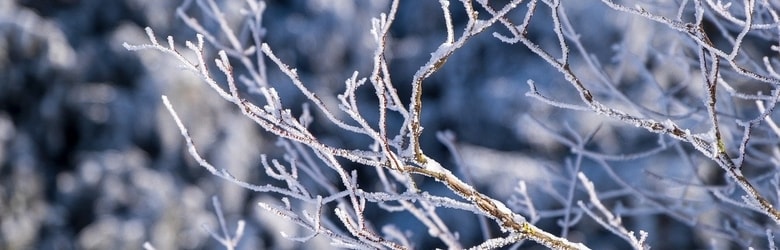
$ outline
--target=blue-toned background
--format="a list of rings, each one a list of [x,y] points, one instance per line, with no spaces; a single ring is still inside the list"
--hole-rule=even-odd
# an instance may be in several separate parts
[[[253,184],[269,183],[260,164],[260,155],[280,156],[275,138],[254,124],[205,85],[198,77],[177,67],[179,63],[154,51],[128,52],[121,43],[148,43],[143,28],[152,26],[160,41],[172,34],[183,49],[183,41],[195,39],[194,33],[174,16],[180,1],[134,0],[7,0],[0,2],[0,249],[139,249],[146,240],[159,249],[199,249],[220,247],[200,227],[204,224],[216,232],[218,225],[211,204],[211,196],[220,197],[231,229],[240,218],[247,221],[247,230],[240,246],[244,249],[320,249],[328,246],[327,240],[318,238],[303,246],[280,237],[280,230],[295,236],[308,233],[255,206],[257,202],[274,199],[268,194],[252,193],[210,175],[188,155],[173,121],[161,104],[160,95],[168,95],[202,153],[210,162]],[[652,133],[586,112],[563,111],[526,96],[528,79],[533,79],[545,95],[569,103],[579,104],[579,97],[555,70],[521,46],[502,43],[489,33],[507,31],[497,27],[474,38],[448,61],[447,65],[425,82],[423,98],[423,147],[426,153],[457,173],[467,172],[477,189],[506,202],[513,196],[519,180],[526,180],[537,207],[554,209],[563,207],[550,194],[565,193],[572,152],[554,136],[574,139],[595,132],[588,149],[615,154],[636,152],[657,146],[659,138]],[[264,21],[267,31],[265,40],[285,63],[296,68],[309,88],[332,103],[354,70],[363,78],[371,72],[374,43],[370,35],[370,19],[388,10],[388,1],[268,1]],[[607,10],[601,3],[565,3],[570,17],[592,53],[610,67],[627,58],[650,61],[654,40],[666,34]],[[402,1],[390,38],[391,77],[403,101],[408,101],[412,76],[446,37],[440,6],[436,1]],[[703,246],[698,234],[665,215],[626,217],[625,224],[633,230],[643,229],[651,232],[650,245],[658,249],[688,249]],[[673,150],[647,158],[613,163],[616,172],[638,186],[675,193],[662,186],[667,184],[646,174],[678,171],[679,158]],[[406,213],[369,212],[367,216],[377,225],[394,224],[413,233],[419,249],[444,247]],[[570,240],[584,242],[595,249],[624,249],[629,246],[592,222],[583,222],[569,233]],[[483,241],[475,215],[442,209],[441,214],[468,247]],[[349,148],[367,149],[370,140],[344,132],[316,117],[313,131],[324,142]],[[298,113],[304,98],[276,68],[268,67],[271,83],[280,93],[283,103]],[[549,15],[534,16],[533,39],[554,51],[557,46]],[[447,149],[435,139],[436,131],[453,131],[467,169],[457,169]],[[652,100],[654,94],[633,79],[624,79],[617,84],[630,98]],[[601,190],[618,187],[592,162],[585,161],[582,168]],[[239,27],[242,16],[238,13],[245,1],[219,1],[232,23]],[[622,44],[638,54],[619,55],[612,46],[623,39],[622,30],[631,30],[636,37]],[[456,30],[460,33],[466,21],[457,1],[452,2]],[[553,219],[540,221],[539,226],[556,235],[561,230]],[[449,193],[441,185],[421,179],[427,190],[441,194]],[[374,181],[368,173],[360,185],[370,186]],[[374,105],[371,98],[365,98],[366,111]],[[374,91],[366,87],[361,94],[371,97]],[[397,131],[401,119],[389,120]],[[377,119],[374,113],[364,112],[369,121]],[[203,21],[205,28],[215,28],[214,22]],[[187,10],[197,18],[199,11]],[[670,68],[669,78],[676,77]]]

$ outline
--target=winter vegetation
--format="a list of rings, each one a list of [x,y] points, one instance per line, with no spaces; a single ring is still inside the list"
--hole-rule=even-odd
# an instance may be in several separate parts
[[[10,65],[0,82],[0,145],[0,169],[0,249],[63,247],[70,248],[223,249],[651,249],[777,249],[775,235],[780,226],[780,130],[774,110],[780,96],[780,3],[768,0],[580,1],[541,0],[337,1],[184,0],[155,2],[127,1],[127,8],[144,14],[137,23],[104,24],[111,31],[109,53],[86,49],[91,40],[79,36],[75,25],[54,25],[27,11],[4,11],[0,21],[1,47],[9,48],[0,63]],[[90,55],[114,55],[130,58],[116,68],[134,67],[122,81],[73,68]],[[18,86],[54,78],[56,86],[32,98]],[[85,120],[70,126],[61,110]],[[58,132],[76,126],[77,135],[57,137]],[[30,2],[5,8],[40,8]],[[45,77],[26,72],[43,72],[70,77]],[[40,104],[22,105],[36,99]]]
[[[218,94],[267,131],[277,135],[285,152],[283,161],[262,159],[262,165],[269,177],[285,183],[281,185],[246,183],[203,158],[170,101],[163,95],[163,101],[185,139],[191,155],[211,174],[253,191],[277,193],[279,202],[259,202],[259,207],[305,229],[305,235],[283,234],[293,241],[305,242],[315,237],[327,237],[333,246],[351,248],[415,248],[414,237],[395,224],[376,225],[364,216],[369,208],[388,213],[405,213],[421,223],[444,247],[489,249],[532,242],[554,249],[587,249],[588,238],[571,238],[569,232],[594,222],[636,249],[650,248],[647,238],[653,233],[641,223],[624,223],[624,218],[664,216],[688,226],[702,235],[689,235],[722,244],[762,248],[774,243],[773,232],[780,220],[780,213],[775,207],[778,191],[777,156],[777,130],[771,115],[779,96],[780,75],[774,71],[780,28],[776,9],[767,1],[718,2],[698,1],[639,3],[605,1],[586,5],[603,5],[602,14],[629,21],[613,42],[587,36],[591,34],[574,23],[578,6],[569,7],[560,1],[512,1],[501,3],[462,0],[455,9],[448,0],[440,0],[443,35],[440,42],[407,82],[390,72],[394,65],[387,55],[405,47],[392,47],[392,25],[399,16],[399,1],[391,1],[389,9],[371,20],[370,34],[375,47],[370,72],[354,72],[341,87],[344,92],[327,98],[311,89],[293,67],[277,56],[264,38],[274,36],[262,27],[265,2],[246,1],[244,23],[237,29],[230,26],[218,4],[209,0],[196,3],[215,28],[210,30],[186,12],[190,2],[183,4],[178,15],[198,33],[196,40],[185,43],[196,59],[190,60],[177,49],[171,36],[161,45],[152,29],[147,29],[150,44],[124,46],[131,50],[154,49],[179,59],[184,68],[196,73]],[[533,116],[518,120],[519,126],[537,125],[536,133],[548,133],[570,149],[546,198],[558,200],[549,206],[538,207],[521,172],[545,166],[523,166],[517,170],[519,185],[511,200],[482,192],[469,181],[467,172],[487,171],[454,161],[448,167],[425,153],[420,141],[423,133],[423,94],[430,77],[448,65],[448,59],[482,33],[490,33],[499,42],[528,49],[559,76],[542,79],[526,79],[529,90],[525,95],[547,105],[606,118],[585,135],[567,123],[582,123],[576,118],[566,121],[567,134],[561,134]],[[588,148],[602,133],[611,134],[620,125],[652,133],[657,139],[641,152],[602,152]],[[475,245],[464,245],[456,224],[441,217],[452,210],[467,211],[479,218],[484,241]],[[312,131],[311,123],[330,122],[344,133],[371,139],[363,149],[327,144]],[[273,86],[292,83],[306,99],[299,112],[294,112]],[[601,167],[614,187],[601,189],[586,175],[585,160]],[[631,161],[675,153],[679,155],[658,167],[659,160],[633,166],[614,166],[612,162]],[[451,132],[438,132],[438,138],[456,158],[460,157]],[[288,79],[284,82],[269,81],[266,70],[281,71]],[[214,236],[229,248],[239,242],[222,227],[226,237]],[[429,193],[430,179],[447,188],[449,193]],[[559,228],[544,229],[535,225],[542,219],[554,219]],[[205,43],[219,51],[211,68]],[[635,167],[638,175],[624,177],[614,171]],[[607,48],[609,58],[599,58],[594,43]],[[412,85],[410,95],[401,97],[397,89],[404,84]],[[379,185],[360,185],[361,178],[375,178]],[[642,180],[655,179],[654,186],[635,185]],[[624,144],[620,137],[609,143]],[[454,174],[453,169],[462,169],[463,175]],[[464,15],[455,23],[452,16]]]

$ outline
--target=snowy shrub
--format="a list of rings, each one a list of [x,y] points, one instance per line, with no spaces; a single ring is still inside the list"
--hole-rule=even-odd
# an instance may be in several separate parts
[[[258,209],[274,215],[288,226],[265,225],[289,240],[306,244],[324,240],[337,248],[459,248],[544,247],[556,249],[739,248],[774,248],[780,213],[777,208],[780,180],[780,133],[773,111],[780,95],[780,76],[775,70],[780,50],[780,22],[775,1],[565,1],[553,0],[469,1],[397,1],[386,2],[294,1],[287,4],[308,6],[309,15],[325,17],[307,22],[304,13],[270,13],[265,2],[252,0],[223,3],[212,0],[193,0],[183,2],[176,15],[198,34],[195,39],[184,43],[170,36],[162,40],[147,27],[148,44],[124,44],[128,50],[155,50],[176,59],[181,67],[194,73],[219,96],[262,129],[278,137],[279,157],[263,156],[258,161],[266,176],[261,183],[240,179],[199,152],[198,137],[188,133],[188,121],[178,116],[176,107],[186,105],[161,97],[196,162],[211,174],[244,189],[273,195],[258,202]],[[222,233],[211,235],[229,249],[240,245],[244,224],[240,221],[235,232],[223,218],[215,198]],[[264,26],[265,18],[285,19],[283,27]]]

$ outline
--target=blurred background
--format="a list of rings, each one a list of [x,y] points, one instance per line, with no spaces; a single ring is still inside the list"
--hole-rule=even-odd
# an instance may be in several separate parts
[[[122,45],[148,43],[143,27],[152,27],[161,42],[168,35],[174,36],[180,48],[196,35],[174,15],[181,1],[173,0],[0,0],[0,249],[139,249],[147,240],[159,249],[207,249],[220,247],[200,226],[218,229],[210,197],[219,196],[231,229],[240,218],[248,222],[240,247],[247,249],[327,248],[324,238],[300,245],[281,237],[279,231],[303,235],[299,228],[259,209],[255,202],[274,198],[269,195],[249,192],[213,177],[187,154],[180,134],[160,101],[160,95],[168,95],[203,155],[213,164],[255,185],[268,182],[260,164],[260,154],[278,157],[281,151],[275,140],[207,87],[195,74],[179,69],[179,63],[155,51],[128,52]],[[538,83],[541,92],[558,100],[578,100],[578,96],[553,70],[522,47],[501,43],[490,35],[496,28],[474,38],[425,84],[423,114],[423,149],[446,166],[454,166],[453,157],[435,137],[437,131],[452,131],[467,169],[476,187],[499,200],[510,200],[519,180],[537,181],[529,188],[538,207],[561,208],[549,195],[567,189],[555,176],[565,179],[571,151],[555,137],[567,133],[566,139],[595,134],[588,148],[609,153],[634,152],[655,147],[659,139],[654,135],[586,112],[565,112],[526,96],[528,78]],[[343,82],[357,70],[362,78],[370,74],[374,44],[369,32],[371,18],[388,11],[389,1],[295,0],[291,1],[268,1],[263,23],[267,29],[265,40],[285,63],[297,68],[307,86],[328,99],[343,91]],[[412,75],[446,37],[440,6],[437,1],[402,1],[390,41],[391,75],[404,101],[408,100]],[[620,30],[630,28],[645,35],[633,41],[642,54],[630,55],[643,60],[656,29],[631,22],[623,15],[608,16],[601,5],[567,2],[572,23],[590,22],[599,24],[576,26],[582,33],[591,34],[582,42],[609,65],[614,43],[621,41]],[[651,245],[660,249],[697,247],[701,243],[691,230],[662,215],[627,220],[628,224],[651,232]],[[622,249],[628,246],[590,221],[571,230],[569,238],[599,249]],[[315,120],[314,132],[327,143],[350,148],[367,148],[369,141]],[[415,233],[419,249],[443,247],[405,215],[378,214],[370,214],[378,224],[395,223]],[[482,241],[475,215],[443,212],[468,247]],[[654,158],[617,162],[637,168],[619,168],[619,174],[635,178],[637,185],[657,180],[642,174],[645,167],[674,164],[675,160],[659,154]],[[279,71],[270,66],[269,78],[287,105],[298,113],[304,99]],[[235,27],[241,27],[243,1],[217,1]],[[592,163],[586,161],[583,168],[599,187],[615,187]],[[540,44],[558,45],[548,25],[532,26]],[[460,32],[466,22],[458,3],[452,2],[456,30]],[[619,86],[629,94],[648,94],[641,86]],[[556,233],[560,232],[555,220],[545,220],[539,225]],[[551,24],[548,14],[533,18],[537,24]],[[214,22],[202,21],[207,28],[214,28]],[[197,10],[184,10],[199,18]],[[362,94],[373,95],[369,88]]]

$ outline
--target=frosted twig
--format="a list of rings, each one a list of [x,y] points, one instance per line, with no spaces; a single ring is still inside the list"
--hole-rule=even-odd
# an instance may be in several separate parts
[[[592,218],[614,233],[627,241],[635,249],[650,249],[645,244],[648,234],[643,231],[638,232],[640,236],[638,239],[633,231],[629,231],[623,227],[621,219],[610,212],[601,202],[597,195],[593,184],[581,171],[576,175],[582,183],[590,198],[590,202],[605,218],[603,219],[592,211],[580,200],[577,204]]]
[[[767,116],[764,116],[764,119],[770,127],[775,134],[776,135],[780,138],[780,128],[769,115],[765,115]],[[758,100],[755,102],[759,111],[763,114],[767,111],[762,101]]]
[[[464,183],[441,166],[436,162],[431,159],[426,164],[424,168],[406,166],[405,171],[431,177],[444,184],[459,195],[475,204],[491,218],[501,223],[502,229],[505,230],[518,233],[538,243],[551,248],[560,249],[589,249],[581,243],[573,243],[563,238],[552,235],[547,232],[540,229],[527,221],[521,216],[514,213],[510,210],[501,202],[486,196],[478,192],[468,184]]]
[[[409,135],[411,151],[406,153],[411,155],[415,161],[421,164],[425,164],[426,159],[420,147],[419,138],[422,132],[422,126],[420,122],[422,110],[422,82],[443,66],[454,51],[462,47],[469,39],[483,31],[505,16],[510,11],[517,7],[521,0],[514,0],[504,6],[501,10],[494,13],[490,19],[483,21],[477,21],[470,19],[462,35],[452,43],[445,42],[440,45],[436,51],[431,54],[431,58],[417,71],[413,77],[412,84],[412,95],[409,107],[410,113],[410,120],[405,122],[401,132],[402,135]]]
[[[498,249],[508,245],[510,245],[522,240],[524,238],[520,235],[514,234],[510,234],[509,236],[497,238],[488,239],[478,245],[477,245],[467,249],[471,250],[494,249]]]
[[[230,232],[228,231],[223,213],[221,208],[221,204],[216,196],[212,196],[212,201],[222,234],[221,236],[214,232],[209,229],[207,225],[203,224],[202,228],[211,235],[211,237],[218,241],[227,249],[232,250],[236,248],[240,240],[243,235],[245,224],[243,220],[239,220],[237,226],[235,233],[231,236]]]

